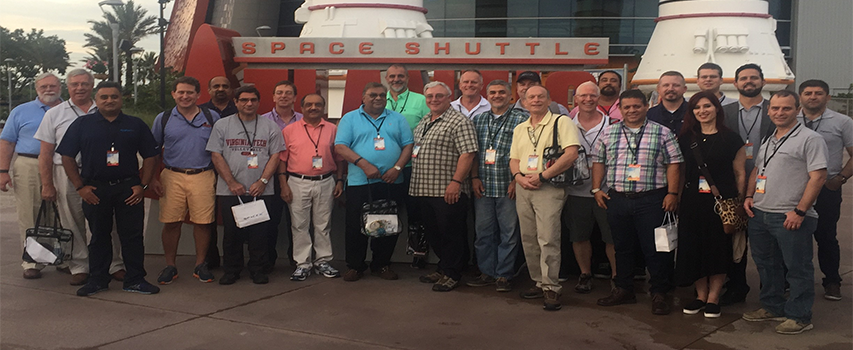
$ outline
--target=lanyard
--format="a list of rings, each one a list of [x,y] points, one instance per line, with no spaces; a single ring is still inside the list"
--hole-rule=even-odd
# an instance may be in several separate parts
[[[400,110],[398,112],[397,109],[398,101],[393,99],[392,97],[391,101],[392,105],[392,109],[397,112],[400,113],[404,110],[410,95],[410,93],[411,92],[407,91],[405,100]]]
[[[774,148],[774,152],[767,158],[767,149],[770,147],[769,143],[773,136],[768,137],[768,144],[765,148],[764,157],[764,163],[761,170],[761,174],[763,175],[766,168],[770,161],[781,147],[788,139],[792,135],[793,135],[802,124],[798,123],[796,127],[787,135],[781,139],[779,143],[778,142]]]
[[[591,144],[587,138],[586,132],[584,130],[583,138],[589,147],[589,151],[592,151],[593,148],[595,143],[600,135],[601,135],[602,131],[606,126],[608,121],[609,121],[609,117],[605,116],[602,116],[602,119],[601,126],[598,131]]]
[[[240,122],[246,134],[246,138],[249,143],[249,146],[251,154],[254,154],[253,148],[254,144],[254,140],[250,139],[248,131],[243,121],[239,118],[239,114],[236,119],[238,119]],[[258,120],[256,115],[253,134],[255,141],[257,137],[257,134],[256,136]]]
[[[313,145],[315,149],[315,156],[318,156],[319,154],[318,150],[323,128],[322,122],[319,126],[319,131],[317,141],[315,142],[310,133],[308,130],[308,127],[307,122],[304,126],[303,124],[306,133],[309,139]]]
[[[528,136],[530,140],[534,147],[534,151],[535,153],[538,146],[538,142],[540,141],[542,134],[546,128],[544,124],[543,125],[540,120],[540,124],[531,131],[530,126],[526,127],[528,128]],[[542,128],[540,131],[538,136],[534,139],[535,131],[535,129],[539,127],[540,125]]]
[[[488,143],[493,150],[495,147],[494,143],[499,133],[509,118],[508,114],[509,108],[504,114],[497,117],[498,118],[504,118],[494,133],[492,133],[491,126],[492,122],[495,118],[494,114],[490,110],[489,113],[492,118],[487,125],[488,135]]]
[[[388,118],[383,118],[378,127],[375,123],[374,123],[371,117],[370,117],[366,114],[362,112],[361,114],[362,114],[375,129],[377,133],[377,138],[380,137],[380,131],[381,127],[384,125],[384,121]]]
[[[759,106],[758,112],[750,128],[748,130],[746,127],[743,117],[743,113],[742,113],[744,109],[742,107],[739,111],[739,116],[740,122],[743,128],[746,132],[747,143],[748,142],[750,142],[748,140],[754,127],[761,116],[761,107]]]
[[[463,110],[464,107],[461,105],[461,101],[458,109],[460,113],[471,119],[479,106],[479,103],[473,110],[472,109],[470,113],[466,114]]]
[[[192,127],[197,129],[202,127],[204,125],[201,125],[197,126],[192,123],[201,113],[200,107],[199,110],[193,118],[192,121],[187,121],[187,119],[181,115],[179,111],[176,110],[181,117],[179,119],[183,120],[186,124]]]
[[[824,114],[825,112],[821,114],[821,115],[818,119],[818,120],[816,124],[813,120],[808,119],[805,115],[804,113],[803,118],[803,124],[805,124],[807,128],[808,128],[814,131],[818,131],[820,125],[823,119]],[[814,125],[814,128],[810,127]]]
[[[632,149],[632,145],[629,139],[627,133],[623,130],[626,128],[623,123],[621,126],[620,131],[625,138],[627,143],[626,148],[631,152],[634,157],[634,161],[633,164],[638,164],[638,156],[640,144],[643,136],[646,124],[644,123],[640,129],[637,135],[636,144],[635,148]]]
[[[441,118],[440,116],[435,120],[427,123],[427,124],[422,133],[421,139],[422,139],[423,139],[429,130],[442,119]],[[422,140],[421,140],[421,142],[424,141]]]
[[[79,115],[75,109],[74,110],[74,105],[71,104],[71,100],[69,98],[68,103],[68,105],[72,110],[78,118],[79,116],[80,118],[80,113]],[[81,110],[82,112],[82,109]]]

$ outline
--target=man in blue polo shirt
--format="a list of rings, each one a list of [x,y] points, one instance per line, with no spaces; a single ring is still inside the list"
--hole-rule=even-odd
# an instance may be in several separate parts
[[[102,82],[97,87],[95,100],[98,107],[96,112],[79,118],[70,125],[57,151],[62,157],[62,163],[70,180],[82,198],[84,213],[90,226],[92,235],[89,245],[90,276],[88,282],[76,292],[80,296],[89,296],[107,289],[111,278],[108,272],[112,258],[111,237],[114,216],[127,272],[124,278],[124,291],[146,294],[158,294],[159,288],[145,281],[143,230],[144,218],[143,193],[152,178],[158,147],[148,127],[141,119],[122,114],[122,88],[117,82]],[[137,153],[144,159],[140,179]],[[75,157],[81,155],[82,168],[78,169]]]
[[[41,201],[41,184],[39,174],[38,155],[40,151],[40,141],[33,137],[36,132],[46,111],[62,102],[60,98],[61,88],[59,79],[51,73],[44,73],[35,78],[35,83],[38,96],[35,100],[20,105],[11,111],[6,124],[0,136],[0,189],[4,192],[8,191],[9,187],[14,187],[17,207],[19,231],[24,242],[26,229],[33,227],[38,213]],[[45,266],[23,261],[22,266],[24,270],[23,277],[27,279],[41,278],[41,269]],[[13,177],[9,175],[13,157],[13,153],[17,153],[12,169]]]
[[[168,116],[161,114],[156,117],[152,127],[152,132],[156,142],[164,148],[162,156],[165,168],[161,173],[159,181],[154,180],[151,185],[160,198],[159,220],[163,223],[162,238],[165,259],[167,264],[158,277],[158,284],[168,284],[178,277],[176,262],[177,247],[180,239],[182,223],[189,212],[189,220],[194,224],[193,233],[196,251],[196,259],[193,276],[206,283],[214,280],[205,260],[211,235],[211,225],[215,220],[215,185],[216,177],[209,152],[205,149],[214,124],[220,118],[217,113],[196,105],[200,90],[200,84],[196,78],[185,76],[177,79],[173,86],[172,96],[176,103],[176,107],[170,110]]]
[[[365,263],[368,237],[361,233],[361,207],[370,199],[375,200],[389,198],[401,204],[405,190],[401,173],[403,168],[409,161],[413,146],[413,137],[409,125],[404,116],[385,107],[386,90],[384,86],[375,82],[369,82],[363,92],[363,105],[358,109],[345,114],[339,122],[335,142],[335,151],[349,163],[347,186],[345,245],[347,265],[349,269],[344,275],[344,281],[358,281],[368,267]],[[370,246],[373,252],[373,256],[370,266],[372,274],[388,280],[398,280],[398,275],[390,269],[390,260],[397,242],[397,234],[373,239]]]

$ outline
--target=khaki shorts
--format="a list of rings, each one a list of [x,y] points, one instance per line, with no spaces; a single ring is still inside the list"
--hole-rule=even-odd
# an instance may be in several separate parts
[[[187,212],[189,212],[189,220],[196,224],[208,224],[214,221],[215,193],[215,186],[216,176],[214,170],[208,170],[201,173],[189,175],[165,169],[161,173],[160,180],[165,194],[160,199],[159,221],[166,223],[181,222],[185,220]]]

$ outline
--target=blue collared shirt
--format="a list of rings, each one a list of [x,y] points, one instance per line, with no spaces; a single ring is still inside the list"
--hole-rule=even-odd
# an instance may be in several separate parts
[[[279,115],[274,108],[269,112],[262,115],[262,116],[275,122],[281,130],[282,130],[287,126],[296,122],[303,119],[303,114],[295,111],[293,111],[294,114],[290,121],[286,123],[281,119]]]
[[[106,181],[119,180],[137,176],[139,172],[137,153],[144,158],[149,158],[159,154],[159,148],[147,125],[141,119],[121,113],[116,119],[111,122],[104,118],[99,110],[94,113],[80,117],[70,125],[56,152],[64,156],[75,157],[79,153],[81,157],[81,175],[84,180],[93,181]],[[107,152],[113,148],[119,152],[119,166],[107,166]]]
[[[193,118],[190,123],[177,109],[173,108],[164,133],[162,129],[162,121],[163,113],[158,114],[153,123],[151,131],[155,140],[158,145],[163,145],[163,160],[165,165],[178,168],[195,169],[205,168],[211,165],[211,154],[205,149],[211,133],[212,128],[201,109]],[[210,110],[211,116],[214,123],[221,118],[216,111]]]
[[[401,114],[390,110],[386,108],[378,118],[374,119],[367,114],[361,105],[357,110],[346,113],[339,122],[335,141],[335,145],[344,145],[375,166],[383,174],[394,166],[401,154],[403,147],[413,143],[413,135],[406,118]],[[350,163],[348,167],[348,173],[347,182],[349,186],[359,186],[368,184],[368,180],[364,172],[357,166]],[[384,140],[385,150],[376,150],[374,146],[374,140],[378,134],[376,128],[380,126],[379,134]],[[370,179],[370,183],[380,183],[382,179]],[[395,183],[402,183],[403,177],[399,175]]]
[[[37,98],[34,100],[20,105],[14,108],[10,114],[0,137],[1,139],[15,144],[15,153],[33,154],[37,155],[40,151],[40,141],[34,137],[45,114],[51,107],[43,103]]]

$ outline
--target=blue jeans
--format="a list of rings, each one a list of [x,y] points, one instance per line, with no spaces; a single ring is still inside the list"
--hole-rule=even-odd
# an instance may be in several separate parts
[[[477,261],[479,269],[483,274],[497,278],[500,277],[509,278],[513,277],[515,260],[518,254],[519,230],[515,201],[507,197],[484,197],[474,200],[476,237],[475,246]]]
[[[753,208],[755,215],[749,222],[748,231],[753,259],[757,267],[762,287],[759,296],[763,308],[774,315],[787,317],[798,322],[810,323],[812,315],[811,309],[814,302],[813,240],[812,235],[817,225],[817,219],[806,216],[799,229],[791,231],[784,228],[785,214],[769,213]],[[790,286],[790,294],[786,301],[784,296],[786,279]],[[788,269],[787,276],[784,271],[786,265]]]

